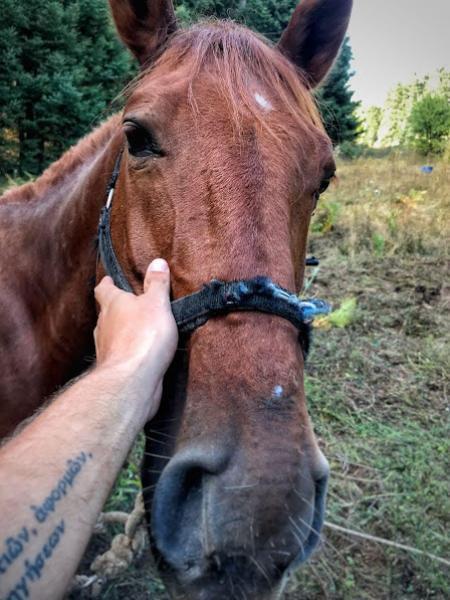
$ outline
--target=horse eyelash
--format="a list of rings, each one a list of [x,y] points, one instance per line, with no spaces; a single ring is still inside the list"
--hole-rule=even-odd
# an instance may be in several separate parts
[[[132,119],[126,119],[123,123],[128,144],[128,149],[131,155],[140,158],[161,157],[165,155],[164,151],[162,150],[153,133],[136,121]],[[133,149],[133,141],[135,146]],[[128,130],[126,127],[128,124]]]

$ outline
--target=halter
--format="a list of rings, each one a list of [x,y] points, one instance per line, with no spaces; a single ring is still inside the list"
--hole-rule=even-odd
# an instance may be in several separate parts
[[[325,301],[318,299],[300,300],[297,295],[282,288],[267,277],[259,276],[248,280],[228,281],[212,280],[203,286],[201,290],[172,302],[171,306],[180,334],[190,333],[207,322],[210,318],[236,311],[256,311],[275,315],[290,321],[299,331],[299,338],[305,357],[309,348],[311,323],[315,316],[330,313],[330,307]],[[115,189],[121,166],[123,149],[117,158],[107,189],[107,201],[101,212],[98,230],[98,254],[105,271],[113,280],[116,286],[125,291],[133,293],[133,289],[125,276],[114,250],[111,236],[110,215]],[[306,261],[307,266],[317,265],[318,261],[313,257]]]

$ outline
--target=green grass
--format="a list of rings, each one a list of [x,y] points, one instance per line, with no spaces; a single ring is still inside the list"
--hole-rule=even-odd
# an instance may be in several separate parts
[[[316,341],[308,369],[307,388],[310,414],[332,467],[327,520],[340,526],[408,545],[450,560],[449,524],[450,516],[449,484],[450,462],[450,438],[448,393],[450,362],[449,216],[448,166],[440,163],[431,177],[424,177],[414,162],[393,156],[388,160],[360,160],[340,165],[340,181],[320,207],[309,244],[323,260],[311,290],[340,306],[347,297],[356,299],[356,314],[343,329],[325,320],[316,332]],[[432,559],[325,529],[323,549],[292,581],[288,599],[307,598],[380,599],[397,598],[446,598],[450,597],[449,569]]]
[[[393,155],[387,158],[358,160],[339,164],[339,182],[322,200],[312,227],[309,250],[321,258],[320,270],[310,271],[308,292],[329,299],[337,310],[351,298],[351,310],[345,309],[334,319],[319,321],[307,370],[306,384],[309,409],[318,437],[332,468],[327,520],[344,527],[414,547],[450,560],[449,523],[450,436],[448,394],[450,374],[450,279],[449,274],[450,208],[448,166],[441,162],[430,177],[419,173],[419,162]],[[449,571],[444,565],[428,558],[325,528],[323,546],[290,583],[286,596],[288,600],[340,599],[344,600],[441,599],[450,597]],[[101,597],[107,600],[119,598],[162,600],[166,595],[145,560],[104,586]],[[107,506],[109,510],[130,510],[138,483],[137,465],[140,446],[122,473]]]
[[[307,382],[310,413],[332,467],[327,520],[339,525],[408,545],[446,558],[450,556],[449,541],[446,537],[450,512],[448,484],[450,441],[446,410],[439,397],[442,373],[439,364],[429,365],[419,348],[409,348],[407,342],[392,344],[388,336],[366,334],[356,326],[342,338],[342,330],[331,330],[325,335],[318,335]],[[450,594],[448,575],[443,567],[434,561],[405,552],[340,534],[326,529],[324,550],[295,578],[289,598],[322,598],[325,586],[329,598],[445,598]],[[386,355],[392,362],[385,365]]]

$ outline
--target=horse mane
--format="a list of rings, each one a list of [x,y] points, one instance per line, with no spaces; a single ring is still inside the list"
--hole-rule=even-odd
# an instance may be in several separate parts
[[[255,102],[255,89],[252,85],[263,86],[296,123],[305,134],[314,134],[317,138],[317,130],[324,132],[323,124],[314,98],[301,71],[268,40],[247,28],[232,21],[207,19],[187,28],[180,30],[171,36],[159,59],[144,69],[125,91],[128,96],[146,77],[151,78],[152,73],[163,66],[167,72],[181,67],[187,68],[190,81],[190,101],[195,111],[195,97],[193,85],[198,74],[207,71],[215,73],[220,94],[228,100],[236,131],[241,131],[241,119],[244,109],[249,112],[259,126],[266,129],[270,128],[264,112]],[[290,135],[287,124],[285,129],[277,130],[271,129],[272,135],[280,141]]]
[[[88,158],[96,154],[111,138],[120,121],[120,114],[115,114],[84,137],[75,145],[69,149],[55,162],[50,165],[35,181],[15,187],[5,192],[0,198],[0,205],[4,203],[19,202],[24,202],[34,200],[43,197],[49,189],[63,182],[68,176],[72,176],[77,169],[83,165]]]

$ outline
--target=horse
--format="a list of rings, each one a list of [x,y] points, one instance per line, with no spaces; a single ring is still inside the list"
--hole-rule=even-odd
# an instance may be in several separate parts
[[[352,0],[302,0],[276,46],[234,22],[205,21],[184,29],[179,27],[171,0],[110,0],[113,18],[120,37],[141,64],[140,74],[127,90],[123,113],[115,114],[50,166],[36,181],[7,191],[0,201],[0,293],[1,373],[0,435],[5,436],[43,404],[45,398],[90,366],[94,355],[92,333],[97,319],[93,288],[105,272],[97,256],[97,228],[106,190],[119,154],[121,158],[111,215],[111,235],[117,258],[135,293],[141,293],[145,269],[152,258],[162,255],[171,265],[173,299],[195,292],[212,279],[231,281],[265,275],[287,290],[300,290],[303,281],[308,227],[319,195],[335,172],[331,143],[325,132],[312,93],[329,71],[343,40],[351,12]],[[152,551],[171,596],[188,600],[270,599],[280,592],[289,574],[308,557],[318,540],[323,520],[328,465],[318,445],[307,411],[304,389],[304,358],[294,325],[277,316],[249,311],[216,316],[183,339],[166,377],[160,412],[147,427],[142,480]]]

